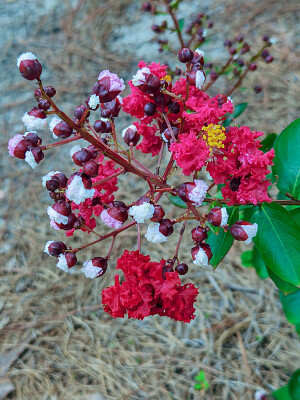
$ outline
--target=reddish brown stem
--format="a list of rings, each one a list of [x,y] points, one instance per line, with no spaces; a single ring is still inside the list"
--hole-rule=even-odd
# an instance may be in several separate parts
[[[164,2],[167,8],[167,11],[170,15],[174,23],[174,24],[178,38],[180,42],[181,48],[184,48],[185,46],[181,33],[179,25],[177,18],[175,14],[170,6],[169,2],[166,0],[164,0]]]
[[[211,80],[202,90],[205,92],[214,84],[221,75],[225,72],[227,68],[231,63],[233,59],[233,56],[231,56],[226,63],[221,69],[218,74],[217,78],[215,80]]]
[[[116,173],[106,177],[107,178],[104,178],[100,181],[93,183],[92,187],[95,187],[108,181],[120,175],[125,173],[126,172],[123,168],[121,171],[117,172]]]
[[[50,144],[49,145],[41,146],[41,150],[46,150],[50,148],[58,147],[68,143],[70,143],[77,140],[81,139],[81,135],[76,135],[72,137],[67,139]]]
[[[178,253],[183,236],[187,223],[187,219],[186,219],[183,224],[182,229],[181,227],[179,239],[176,247],[175,253],[173,259],[175,261],[177,259]],[[188,218],[189,211],[187,212],[187,216]]]

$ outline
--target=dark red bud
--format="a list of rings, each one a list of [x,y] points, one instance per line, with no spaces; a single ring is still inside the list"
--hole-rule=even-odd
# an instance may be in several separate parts
[[[56,223],[59,228],[66,231],[69,230],[73,229],[75,224],[77,221],[77,216],[76,218],[75,214],[71,213],[68,217],[68,221],[67,224],[60,224]]]
[[[188,265],[184,263],[180,263],[182,264],[178,264],[175,268],[175,271],[178,272],[179,275],[185,275],[188,271]]]
[[[70,203],[68,203],[63,200],[59,200],[59,201],[53,204],[52,208],[58,213],[65,216],[69,216],[71,213],[71,207]]]
[[[73,154],[72,158],[75,164],[81,166],[85,163],[93,158],[93,157],[92,153],[88,150],[84,148],[82,148],[82,149]]]
[[[96,132],[99,133],[104,133],[106,129],[106,125],[105,121],[99,120],[97,120],[95,121],[93,126]]]
[[[194,55],[193,51],[191,49],[187,48],[182,48],[179,52],[178,54],[178,58],[180,62],[184,63],[188,63],[189,62],[193,59]]]
[[[73,267],[77,262],[77,258],[75,254],[76,253],[70,252],[66,252],[64,255],[66,259],[68,267],[69,268]]]
[[[170,219],[162,219],[160,223],[159,230],[163,235],[167,237],[171,235],[173,233],[174,229],[173,225]]]
[[[67,251],[67,247],[63,242],[59,241],[54,241],[56,242],[52,242],[48,247],[48,253],[52,256],[56,257],[63,253],[66,249]]]
[[[48,191],[52,192],[59,188],[60,187],[60,183],[58,178],[57,177],[53,177],[53,178],[47,181],[46,183],[46,187]]]
[[[260,93],[262,90],[262,86],[260,85],[256,85],[253,89],[256,94]]]
[[[163,265],[162,271],[162,275],[165,280],[166,278],[165,274],[169,272],[174,272],[173,268],[171,266],[167,265],[165,265],[164,267]]]
[[[30,116],[33,116],[37,118],[44,119],[47,117],[47,116],[44,110],[40,110],[42,109],[36,107],[32,108],[28,113]]]
[[[74,114],[75,118],[78,120],[80,120],[86,110],[88,109],[87,106],[83,105],[79,105],[81,106],[76,107]],[[89,111],[86,116],[87,119],[90,115],[90,111]]]
[[[95,162],[92,160],[91,160],[84,163],[83,168],[83,173],[92,178],[97,176],[98,175],[99,165]]]
[[[140,136],[136,130],[129,128],[128,128],[125,133],[123,137],[125,143],[126,143],[129,147],[131,142],[134,145],[132,146],[136,146],[139,141],[140,137]]]
[[[45,99],[40,99],[42,100],[39,100],[38,104],[38,108],[42,109],[42,110],[46,111],[50,109],[51,105],[50,101],[49,101]]]
[[[96,276],[99,277],[101,276],[106,272],[107,268],[107,259],[102,257],[96,257],[92,259],[92,265],[99,268],[99,274]]]
[[[153,215],[151,219],[152,222],[161,222],[163,218],[165,215],[165,213],[161,205],[154,205],[155,210]]]
[[[173,101],[169,103],[168,108],[170,112],[174,114],[178,114],[180,112],[181,108],[179,103],[177,102],[173,102]]]
[[[56,89],[52,86],[45,86],[47,87],[43,88],[46,95],[51,98],[56,94]]]
[[[62,121],[63,122],[60,122],[55,126],[53,130],[54,134],[62,139],[66,139],[66,138],[70,137],[73,132],[73,130],[66,122]]]
[[[145,103],[144,110],[145,115],[150,116],[154,115],[154,114],[156,110],[156,104],[150,102],[146,104]]]
[[[215,226],[219,226],[221,225],[222,217],[222,212],[220,207],[213,207],[209,212],[207,216],[207,221],[210,223]]]
[[[37,79],[39,78],[42,72],[42,67],[38,60],[22,60],[20,64],[19,69],[22,76],[23,77],[28,80],[32,80]]]
[[[200,226],[197,227],[195,227],[191,232],[193,242],[197,244],[201,242],[206,239],[208,235],[207,234],[207,229]]]
[[[119,201],[115,201],[109,204],[108,205],[108,214],[113,218],[123,223],[128,219],[128,216],[127,207],[124,202]]]
[[[39,164],[44,158],[44,154],[40,147],[33,147],[35,148],[31,148],[30,150],[34,158],[36,163]]]
[[[42,141],[42,139],[34,132],[30,132],[26,134],[25,139],[25,140],[29,140],[35,144],[37,146],[41,145]]]
[[[40,88],[37,88],[34,93],[34,96],[38,102],[42,97],[42,92]]]
[[[53,175],[52,180],[54,177],[58,178],[58,179],[60,183],[60,188],[65,188],[67,187],[68,179],[65,174],[61,173],[57,173]]]

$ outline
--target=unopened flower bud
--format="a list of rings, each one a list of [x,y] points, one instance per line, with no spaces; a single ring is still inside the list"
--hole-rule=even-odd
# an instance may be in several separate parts
[[[24,114],[22,118],[23,123],[25,124],[28,130],[37,130],[45,128],[47,124],[46,116],[47,118],[47,116],[44,110],[35,107],[27,113]]]
[[[176,127],[172,127],[173,136],[172,134],[168,128],[162,133],[162,137],[163,139],[166,143],[170,142],[174,135],[175,141],[178,137],[179,133],[179,129]]]
[[[132,80],[132,84],[137,87],[142,91],[146,93],[153,93],[157,92],[160,88],[160,82],[159,78],[154,75],[152,75],[148,67],[143,67],[142,69],[138,70],[137,74],[133,76]]]
[[[37,167],[37,166],[44,158],[44,154],[40,147],[31,147],[25,154],[25,160],[33,169]]]
[[[76,107],[74,114],[74,115],[77,120],[80,120],[83,115],[87,109],[88,108],[84,105],[79,105],[81,106]],[[86,116],[88,118],[90,115],[90,111],[89,111]]]
[[[101,216],[102,221],[109,227],[118,228],[128,219],[128,214],[126,204],[120,201],[115,201],[113,202],[108,204],[108,208],[102,211]]]
[[[190,201],[195,204],[196,207],[199,207],[202,203],[206,195],[208,188],[208,186],[205,181],[201,180],[196,180],[195,178],[194,182],[190,182],[181,184],[178,189],[178,195],[185,201]]]
[[[30,80],[38,79],[40,76],[42,72],[42,67],[41,65],[34,54],[30,52],[25,53],[21,54],[17,61],[17,65],[21,74],[25,79]]]
[[[229,185],[230,189],[234,192],[238,191],[239,189],[240,184],[241,182],[241,178],[234,178],[230,181]]]
[[[135,147],[138,142],[140,138],[140,136],[137,131],[137,129],[135,125],[130,125],[130,126],[122,130],[122,136],[125,142],[129,147],[131,142]]]
[[[73,149],[78,146],[74,146],[70,151],[71,156],[74,163],[79,166],[83,166],[83,164],[93,159],[93,154],[88,150],[84,148],[80,148],[80,150],[77,149]]]
[[[92,90],[92,94],[94,94],[98,96],[101,103],[109,102],[115,99],[125,88],[124,81],[114,74],[107,70],[104,70],[99,74],[98,79],[94,86]]]
[[[196,265],[200,267],[203,266],[208,266],[208,263],[212,257],[212,253],[211,249],[209,245],[204,243],[202,243],[192,248],[191,251],[192,257],[194,261],[192,262]]]
[[[240,220],[230,227],[230,232],[234,238],[235,239],[239,241],[244,241],[246,245],[247,244],[251,244],[252,240],[253,237],[256,236],[258,227],[257,223],[252,224],[248,222]]]
[[[60,183],[58,178],[57,177],[53,177],[52,179],[47,180],[46,185],[47,190],[51,192],[53,192],[60,187]]]
[[[93,279],[101,276],[106,272],[107,268],[107,259],[102,257],[96,257],[92,259],[83,263],[83,267],[80,271],[85,274],[86,278],[88,278]]]
[[[40,88],[37,88],[34,93],[34,96],[36,99],[38,101],[42,99],[42,92]]]
[[[83,173],[88,176],[92,178],[98,176],[99,166],[95,161],[91,160],[83,164]]]
[[[262,86],[260,85],[256,85],[253,89],[256,94],[259,94],[262,90]]]
[[[210,223],[215,226],[224,226],[227,224],[228,218],[229,217],[227,211],[225,207],[213,207],[209,212],[207,216],[207,221]]]
[[[101,120],[97,120],[95,121],[93,126],[96,132],[99,133],[104,133],[106,129],[106,125],[105,121]]]
[[[42,100],[39,100],[38,104],[38,108],[42,109],[42,110],[46,111],[50,109],[51,105],[50,101],[49,101],[45,99],[40,99]]]
[[[71,126],[69,126],[66,122],[62,121],[56,125],[54,126],[53,131],[54,135],[62,139],[65,139],[71,136],[72,133],[74,132]]]
[[[250,71],[255,71],[257,69],[257,65],[254,63],[250,63],[249,67],[248,67]]]
[[[28,140],[32,141],[36,146],[38,146],[42,144],[42,139],[38,136],[36,132],[27,132],[24,134],[24,138],[27,140]]]
[[[187,48],[182,48],[178,53],[178,60],[183,63],[187,63],[191,61],[193,59],[194,55],[193,51],[191,49]]]
[[[154,103],[148,102],[150,103],[146,103],[144,107],[144,111],[145,115],[150,116],[154,115],[154,114],[156,110],[156,104]]]
[[[191,233],[192,239],[194,242],[194,243],[198,244],[206,239],[208,235],[207,234],[207,229],[203,227],[199,226],[192,229]]]
[[[201,89],[203,86],[206,79],[206,77],[204,71],[198,70],[197,71],[193,70],[187,73],[187,80],[189,84],[198,88],[199,89]]]
[[[174,114],[178,114],[180,112],[181,108],[179,103],[177,102],[173,102],[173,101],[169,103],[168,108],[170,112]]]
[[[161,205],[154,204],[154,212],[152,218],[151,216],[151,221],[154,222],[161,222],[161,221],[165,215],[165,211],[163,209]]]
[[[48,241],[45,246],[44,251],[46,253],[51,256],[56,257],[58,256],[67,250],[67,247],[63,242],[59,241]]]
[[[75,253],[71,252],[65,252],[64,254],[60,254],[58,257],[58,262],[56,266],[60,269],[64,271],[64,272],[68,272],[68,269],[74,266],[77,262],[77,258]]]
[[[182,264],[178,264],[175,268],[175,271],[180,275],[185,275],[188,271],[188,265],[184,263],[180,263]]]
[[[25,159],[25,155],[28,150],[32,147],[35,147],[36,145],[34,142],[28,139],[24,138],[24,136],[18,134],[11,138],[8,143],[8,148],[10,156],[15,157],[21,159]]]
[[[163,235],[167,237],[171,235],[174,231],[174,228],[172,223],[170,219],[162,219],[159,224],[159,230]]]
[[[103,103],[101,105],[101,112],[100,110],[101,117],[106,118],[112,117],[114,118],[118,117],[120,111],[123,103],[123,100],[121,96],[119,95],[113,100],[109,102]]]

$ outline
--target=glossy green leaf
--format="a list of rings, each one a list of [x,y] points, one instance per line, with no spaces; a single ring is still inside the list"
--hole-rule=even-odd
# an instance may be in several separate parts
[[[288,211],[278,204],[274,203],[270,203],[251,209],[245,211],[247,219],[252,223],[258,223],[258,230],[257,235],[252,239],[259,252],[263,260],[269,269],[282,280],[296,286],[300,286],[300,228],[291,217]]]
[[[246,251],[241,255],[242,264],[246,267],[253,267],[255,270],[258,276],[262,279],[266,279],[269,275],[266,267],[264,262],[261,257],[256,247],[254,246],[252,250]]]
[[[279,290],[280,290],[286,294],[293,293],[298,290],[299,290],[298,287],[295,286],[282,280],[269,269],[267,267],[267,271],[268,273],[270,278]]]
[[[296,199],[300,199],[300,122],[300,118],[293,122],[286,128],[281,133],[277,138],[274,144],[275,155],[274,162],[272,169],[274,175],[278,176],[277,186],[280,191],[284,194],[288,193]]]
[[[273,148],[274,144],[275,141],[278,136],[276,133],[270,133],[261,141],[262,147],[259,149],[265,153]]]
[[[292,375],[288,383],[288,390],[290,395],[293,400],[299,400],[300,398],[300,369],[297,369]]]
[[[281,388],[273,392],[272,395],[276,400],[293,400],[289,393],[287,384]]]
[[[180,197],[171,195],[170,193],[168,196],[167,196],[170,202],[177,207],[186,209],[188,208],[186,204]]]
[[[239,103],[241,104],[237,104],[234,108],[234,109],[233,113],[230,116],[231,118],[227,118],[223,123],[224,128],[225,127],[229,126],[232,122],[233,121],[232,118],[238,118],[237,117],[239,116],[244,112],[248,105],[248,103]]]
[[[299,226],[300,228],[300,206],[293,206],[296,207],[289,212],[292,217]]]
[[[179,29],[180,33],[183,29],[184,25],[184,18],[182,18],[178,20]]]
[[[230,249],[233,243],[233,238],[229,231],[226,232],[221,228],[218,235],[215,235],[212,231],[208,232],[208,237],[206,243],[210,245],[212,250],[213,256],[210,261],[210,263],[213,267],[215,269],[226,255]],[[229,215],[228,224],[231,225],[238,220],[239,215],[237,207],[227,207],[227,211]]]
[[[288,321],[293,324],[296,325],[300,324],[300,312],[299,314],[300,306],[300,289],[295,292],[287,295],[283,294],[285,293],[279,292],[279,297],[282,304],[283,310]]]

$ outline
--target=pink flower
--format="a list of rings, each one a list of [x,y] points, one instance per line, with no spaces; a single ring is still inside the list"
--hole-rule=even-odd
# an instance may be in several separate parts
[[[143,136],[143,140],[142,141],[136,148],[144,153],[151,153],[153,157],[154,156],[158,154],[161,148],[162,144],[163,143],[161,138],[160,137],[155,135],[155,134],[158,130],[159,129],[155,126],[149,126],[141,122],[142,123],[135,122],[134,124],[137,128],[139,135]]]

